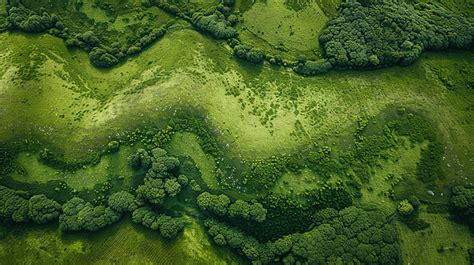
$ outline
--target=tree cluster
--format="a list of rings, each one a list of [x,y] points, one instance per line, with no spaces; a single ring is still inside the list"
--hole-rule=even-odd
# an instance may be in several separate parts
[[[26,192],[10,189],[4,186],[0,186],[0,221],[20,223],[31,221],[40,224],[49,222],[58,218],[61,211],[61,205],[55,201],[48,198],[43,194],[31,196]]]
[[[38,33],[46,31],[54,27],[59,19],[55,14],[51,15],[45,11],[39,14],[21,6],[15,7],[15,6],[9,9],[9,15],[8,19],[13,28],[26,32],[33,33]]]
[[[457,186],[452,189],[452,195],[450,201],[453,212],[462,220],[466,223],[474,230],[474,189],[473,184],[469,186]]]
[[[313,61],[309,60],[307,61],[301,62],[295,67],[293,69],[296,73],[307,76],[310,76],[319,74],[323,74],[328,72],[332,69],[332,65],[331,64],[328,60],[324,59],[320,59],[320,60]]]
[[[222,13],[216,10],[213,14],[207,15],[200,12],[197,12],[192,15],[191,21],[198,29],[211,34],[214,38],[219,39],[229,39],[235,37],[237,34],[237,32],[230,22],[228,21],[226,16]]]
[[[284,236],[278,239],[262,243],[234,228],[214,220],[207,220],[205,224],[209,234],[217,245],[229,246],[245,256],[252,262],[269,263],[273,262],[289,264],[297,264],[301,263],[318,264],[338,263],[345,264],[358,263],[369,264],[401,264],[400,250],[397,241],[397,235],[395,227],[391,224],[386,222],[384,216],[377,212],[368,212],[355,207],[350,207],[339,211],[332,209],[326,209],[319,212],[314,220],[314,228],[304,233],[296,233]]]
[[[62,231],[78,231],[83,230],[92,231],[96,231],[106,226],[116,222],[120,219],[121,215],[120,213],[108,207],[102,206],[94,206],[90,203],[78,197],[74,197],[62,206],[62,213],[59,218],[59,226]]]
[[[180,176],[176,177],[177,173],[177,169],[179,165],[179,161],[176,157],[168,156],[166,150],[159,148],[154,148],[151,152],[141,149],[131,158],[131,163],[136,169],[141,167],[147,170],[147,171],[143,185],[138,186],[136,192],[139,199],[143,199],[152,204],[161,204],[166,196],[174,197],[181,191],[182,187],[188,184],[188,180],[186,176]]]
[[[142,202],[141,202],[135,198],[135,196],[130,193],[126,191],[121,191],[113,194],[109,196],[108,201],[108,206],[112,209],[120,213],[128,212],[132,212],[142,205]]]
[[[232,218],[238,217],[247,220],[261,222],[265,221],[267,213],[267,211],[261,203],[255,202],[249,203],[245,201],[239,199],[232,203],[229,197],[224,194],[216,195],[211,194],[208,192],[202,192],[197,198],[197,203],[200,208],[204,210],[209,211],[219,216],[228,216]]]
[[[250,62],[255,64],[259,64],[263,63],[266,57],[265,54],[261,49],[244,44],[238,44],[234,46],[233,51],[235,55],[239,58]]]
[[[389,0],[387,1],[365,1],[374,3],[345,2],[341,5],[339,15],[326,24],[326,28],[320,36],[320,42],[325,58],[334,66],[342,68],[371,68],[385,66],[410,64],[418,58],[423,50],[434,50],[452,48],[469,48],[472,44],[474,30],[469,21],[444,8],[440,5],[421,3],[413,5],[400,0]]]
[[[183,230],[184,226],[184,221],[179,218],[175,218],[162,214],[157,214],[154,210],[149,207],[142,207],[137,209],[133,212],[132,219],[134,223],[142,224],[144,226],[153,230],[159,230],[161,235],[166,238],[170,239],[174,238]]]

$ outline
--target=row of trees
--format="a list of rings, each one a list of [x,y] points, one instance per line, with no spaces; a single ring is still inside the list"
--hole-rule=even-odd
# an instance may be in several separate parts
[[[325,58],[333,66],[344,68],[370,68],[400,64],[405,65],[414,62],[420,55],[423,50],[454,48],[469,48],[472,44],[474,31],[472,26],[468,20],[438,5],[421,3],[414,6],[400,0],[391,0],[387,1],[369,1],[363,5],[358,2],[346,2],[342,4],[339,15],[328,22],[319,39]]]
[[[73,32],[61,22],[57,15],[48,13],[46,10],[42,9],[41,14],[27,8],[20,3],[14,2],[8,10],[8,23],[7,27],[14,29],[32,33],[48,32],[63,39],[68,47],[78,47],[83,49],[89,53],[90,61],[94,66],[101,68],[106,68],[114,66],[127,56],[133,55],[139,52],[163,36],[166,32],[167,25],[157,28],[152,29],[147,27],[139,31],[135,35],[128,38],[127,43],[122,44],[118,42],[106,45],[106,41],[96,36],[94,32],[89,30],[81,33]]]
[[[152,208],[148,207],[142,207],[137,209],[133,212],[132,219],[134,223],[142,224],[144,226],[153,230],[159,230],[161,235],[166,238],[170,239],[174,238],[183,230],[184,226],[184,221],[179,218],[174,218],[163,214],[159,214],[155,212]]]
[[[265,221],[267,212],[263,205],[257,202],[249,203],[239,199],[232,203],[230,199],[227,195],[223,194],[217,195],[210,194],[209,192],[202,192],[197,198],[197,202],[199,207],[204,210],[209,211],[219,216],[228,216],[233,218],[238,217],[254,221],[261,222]]]
[[[42,224],[55,220],[59,217],[61,210],[61,205],[55,201],[48,198],[43,194],[31,196],[26,192],[13,190],[4,186],[0,186],[0,217],[2,221],[20,223],[31,221],[35,223]]]
[[[288,264],[306,263],[311,264],[339,263],[344,264],[356,263],[373,264],[401,264],[400,250],[397,240],[397,233],[393,224],[386,222],[385,217],[378,212],[368,212],[355,207],[350,207],[339,211],[332,209],[326,209],[319,212],[314,219],[315,227],[307,232],[290,234],[277,239],[262,243],[234,228],[214,220],[207,220],[205,224],[209,234],[217,245],[230,247],[237,250],[253,262],[268,263],[278,261]]]

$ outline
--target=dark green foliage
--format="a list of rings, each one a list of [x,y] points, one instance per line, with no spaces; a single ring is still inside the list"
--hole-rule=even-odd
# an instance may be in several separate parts
[[[321,60],[313,61],[306,61],[298,64],[294,69],[296,73],[304,75],[309,76],[326,73],[330,71],[332,67],[331,63],[328,60],[324,59],[319,59]]]
[[[264,241],[270,240],[274,240],[288,234],[307,231],[313,223],[313,216],[316,211],[316,207],[302,206],[300,202],[292,200],[273,194],[265,198],[262,203],[267,211],[265,220],[262,222],[248,221],[240,219],[231,220],[230,224],[238,228],[244,232]]]
[[[416,218],[412,220],[408,220],[404,222],[413,232],[424,230],[430,227],[430,224],[424,220],[419,218]]]
[[[249,184],[253,186],[259,187],[262,189],[268,189],[272,187],[284,171],[285,170],[285,166],[280,159],[276,157],[272,157],[272,158],[264,160],[257,160],[253,161],[250,165],[250,171],[247,177]]]
[[[0,186],[0,217],[1,221],[8,222],[12,222],[19,223],[28,221],[28,209],[29,207],[28,200],[23,197],[24,193],[10,189],[4,186]]]
[[[120,191],[111,195],[108,199],[108,206],[112,209],[116,211],[121,213],[126,212],[132,212],[137,209],[140,204],[138,200],[133,195],[128,192],[124,191]]]
[[[226,16],[220,12],[217,11],[210,15],[206,15],[202,13],[198,12],[194,13],[192,17],[192,21],[195,26],[199,29],[210,34],[217,39],[228,39],[236,36],[237,32],[232,26],[231,23],[226,20]]]
[[[92,231],[96,231],[119,220],[122,215],[108,207],[100,206],[94,206],[80,198],[74,197],[63,205],[63,214],[60,215],[59,220],[59,226],[62,231],[78,231],[83,230]]]
[[[29,200],[28,215],[31,220],[36,223],[41,224],[49,222],[58,219],[61,211],[61,205],[55,201],[48,198],[44,195],[34,195]]]
[[[287,259],[291,257],[294,261],[311,264],[326,264],[336,260],[344,264],[352,263],[377,264],[401,264],[401,256],[399,246],[396,242],[397,237],[396,230],[392,224],[386,223],[385,219],[379,212],[367,212],[354,206],[338,211],[331,209],[324,210],[319,215],[314,228],[306,232],[287,235],[273,241],[262,243],[234,228],[213,220],[207,220],[205,224],[211,237],[220,245],[226,245],[237,250],[253,262],[269,263],[277,258]]]
[[[137,195],[139,199],[143,199],[153,204],[161,204],[164,199],[166,195],[166,191],[164,185],[164,181],[161,179],[146,179],[144,185],[140,185],[136,190]]]
[[[326,28],[320,36],[320,42],[326,59],[334,66],[345,68],[370,68],[400,64],[404,65],[409,64],[416,60],[423,50],[454,48],[468,48],[472,45],[473,27],[465,18],[461,17],[439,5],[421,3],[414,6],[403,1],[394,0],[376,1],[368,5],[363,5],[358,2],[346,2],[341,5],[339,15],[327,23]]]
[[[250,62],[256,64],[262,64],[265,59],[265,53],[261,50],[255,47],[253,47],[243,44],[239,44],[234,46],[233,50],[235,55],[239,58]]]
[[[253,220],[258,222],[262,222],[265,221],[266,217],[267,211],[263,206],[262,204],[258,203],[249,203],[242,200],[237,200],[229,206],[228,210],[229,216],[234,217],[241,217],[247,220]]]
[[[177,180],[176,178],[169,178],[171,179],[166,179],[164,184],[164,188],[167,194],[172,197],[176,196],[181,190],[181,185]]]
[[[329,208],[342,209],[351,205],[352,205],[353,196],[350,193],[347,188],[342,181],[336,181],[338,182],[324,184],[324,186],[319,189],[314,190],[311,194],[312,200],[311,200],[314,205],[318,207],[325,208]]]
[[[230,202],[230,201],[229,197],[223,194],[219,195],[214,195],[207,192],[202,192],[197,198],[197,202],[200,208],[204,210],[210,211],[215,214],[220,216],[224,216],[228,213],[228,209]]]
[[[474,228],[474,187],[472,185],[464,187],[462,186],[457,186],[452,189],[452,196],[450,200],[451,206],[455,215],[459,217],[463,221],[468,224],[472,228]]]
[[[48,14],[47,12],[43,12],[43,13],[39,15],[32,11],[23,7],[19,6],[17,7],[13,7],[9,9],[9,15],[8,19],[12,26],[17,29],[27,32],[36,33],[43,32],[52,28],[53,28],[58,20],[57,16]]]
[[[92,64],[97,67],[102,68],[107,68],[115,65],[120,61],[115,56],[109,53],[109,52],[102,48],[94,47],[89,54],[89,57]]]
[[[159,229],[162,236],[169,239],[175,238],[184,228],[184,222],[179,218],[173,218],[169,216],[161,214],[158,214],[149,207],[141,207],[134,211],[132,217],[133,222],[141,224],[150,229],[155,230]]]
[[[430,142],[428,147],[422,150],[420,160],[418,164],[416,174],[417,178],[424,182],[431,182],[437,179],[442,174],[441,163],[444,152],[443,146],[438,142]]]
[[[152,161],[152,157],[150,155],[147,151],[143,149],[139,149],[136,154],[132,155],[129,160],[130,160],[130,164],[133,168],[137,169],[141,168],[148,169],[151,165]]]
[[[166,151],[164,149],[156,148],[151,151],[151,167],[148,171],[146,175],[147,178],[165,178],[170,176],[176,173],[176,169],[177,169],[179,165],[179,161],[176,157],[168,156]]]

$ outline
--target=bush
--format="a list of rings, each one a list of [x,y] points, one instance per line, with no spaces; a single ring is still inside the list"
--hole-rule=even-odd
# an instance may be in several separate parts
[[[169,216],[161,214],[158,214],[149,207],[141,207],[134,211],[132,217],[133,222],[141,224],[150,229],[155,230],[160,230],[161,235],[166,238],[170,239],[174,238],[183,230],[184,226],[184,222],[179,218],[173,218]]]
[[[126,212],[132,212],[137,209],[140,204],[133,195],[128,192],[124,191],[120,191],[111,195],[108,199],[108,204],[110,208],[116,211],[121,213]]]
[[[330,71],[332,67],[331,63],[328,60],[322,59],[315,61],[306,61],[303,63],[298,64],[298,66],[294,68],[294,71],[299,74],[310,76],[313,75],[322,74],[326,73]]]
[[[32,11],[23,7],[13,7],[9,9],[9,15],[8,19],[12,26],[17,29],[27,32],[32,33],[38,33],[46,31],[54,27],[58,20],[57,16],[49,14],[45,12],[43,14],[39,15]]]
[[[232,26],[232,24],[226,20],[226,18],[223,14],[217,11],[210,15],[206,15],[202,13],[198,12],[194,13],[192,17],[192,23],[199,29],[206,32],[211,34],[214,38],[221,39],[228,39],[236,36],[237,32]]]
[[[0,217],[2,221],[20,223],[28,221],[28,213],[29,207],[28,200],[20,196],[21,193],[3,186],[0,186]]]
[[[31,220],[36,223],[41,224],[49,222],[58,219],[61,211],[61,205],[55,201],[48,198],[44,195],[34,195],[29,200],[28,215]]]
[[[92,231],[96,231],[119,220],[121,214],[108,207],[100,206],[94,206],[91,204],[78,197],[74,197],[63,205],[63,214],[60,215],[59,220],[59,226],[62,231],[78,231],[83,230]]]
[[[235,46],[234,45],[233,51],[235,55],[239,58],[250,62],[256,64],[262,64],[265,59],[265,55],[263,51],[257,48],[253,47],[243,44],[239,44]]]
[[[89,54],[90,62],[95,66],[101,68],[108,68],[117,64],[118,64],[119,60],[118,58],[111,54],[109,52],[102,48],[94,47]]]

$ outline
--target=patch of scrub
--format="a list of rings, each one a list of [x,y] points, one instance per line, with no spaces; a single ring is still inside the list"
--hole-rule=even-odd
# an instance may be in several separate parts
[[[285,174],[278,180],[276,184],[273,188],[272,192],[280,194],[287,194],[291,197],[296,197],[301,194],[307,191],[313,190],[323,185],[328,181],[315,174],[309,169],[304,169],[301,173],[297,174],[295,173],[289,172]]]
[[[417,182],[421,182],[415,179],[416,168],[421,156],[421,149],[427,146],[428,143],[418,144],[410,144],[407,139],[399,138],[403,144],[389,153],[389,159],[380,163],[380,166],[374,169],[374,173],[368,184],[362,185],[361,191],[362,193],[362,197],[359,203],[363,205],[375,205],[380,209],[384,210],[388,213],[392,213],[396,211],[396,204],[391,197],[394,195],[394,187],[398,185],[401,182],[414,180]]]
[[[111,177],[118,177],[126,179],[131,179],[134,173],[133,169],[129,165],[129,156],[134,153],[134,148],[128,146],[124,146],[116,153],[103,156],[98,164],[93,166],[87,166],[75,171],[58,170],[50,167],[42,163],[38,160],[38,154],[34,153],[23,152],[18,155],[17,162],[25,169],[26,174],[22,175],[15,173],[11,174],[13,179],[20,182],[33,183],[45,183],[52,180],[61,180],[66,182],[68,186],[76,190],[91,189],[97,184],[104,183]]]
[[[397,221],[397,226],[400,234],[401,246],[404,264],[453,264],[466,265],[470,264],[468,254],[468,250],[474,246],[474,239],[471,232],[467,226],[455,223],[450,220],[448,214],[438,214],[428,213],[424,207],[423,207],[418,217],[430,224],[430,227],[424,230],[413,232],[403,223]]]
[[[171,143],[169,145],[169,150],[171,154],[179,156],[187,156],[192,158],[195,162],[202,175],[203,181],[212,189],[218,189],[218,182],[216,178],[216,163],[213,157],[203,151],[198,138],[195,134],[186,132],[181,132],[175,134],[172,139]]]

